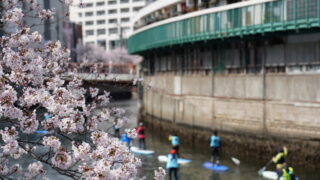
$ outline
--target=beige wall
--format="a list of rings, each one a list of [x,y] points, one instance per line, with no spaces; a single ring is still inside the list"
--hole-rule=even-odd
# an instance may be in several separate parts
[[[260,134],[270,134],[282,136],[302,137],[320,137],[320,75],[267,75],[265,78],[261,75],[192,75],[178,76],[171,74],[162,74],[164,75],[150,76],[145,78],[144,99],[144,108],[147,113],[155,116],[161,118],[179,123],[198,126],[207,128],[241,132],[250,132]]]

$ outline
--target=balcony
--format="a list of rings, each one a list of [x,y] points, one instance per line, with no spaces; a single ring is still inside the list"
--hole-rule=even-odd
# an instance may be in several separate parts
[[[128,41],[128,49],[130,53],[136,53],[156,48],[186,43],[216,39],[236,37],[242,37],[248,35],[261,34],[278,31],[286,31],[303,29],[315,27],[319,27],[320,23],[320,0],[254,0],[252,1],[242,2],[224,6],[202,10],[156,22],[139,29],[132,34]]]

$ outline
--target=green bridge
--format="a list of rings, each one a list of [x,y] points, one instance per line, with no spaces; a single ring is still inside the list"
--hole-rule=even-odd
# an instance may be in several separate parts
[[[130,53],[137,53],[155,48],[194,42],[225,38],[240,37],[248,35],[261,34],[278,31],[287,31],[294,30],[296,31],[309,28],[320,27],[320,0],[284,0],[266,1],[260,0],[263,2],[257,2],[247,5],[244,3],[239,3],[227,6],[224,10],[218,7],[199,11],[155,23],[150,25],[151,27],[146,26],[145,29],[138,30],[135,34],[130,37],[128,41],[128,49]]]

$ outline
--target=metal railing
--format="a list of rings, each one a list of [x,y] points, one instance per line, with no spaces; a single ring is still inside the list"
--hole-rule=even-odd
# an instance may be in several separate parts
[[[223,10],[187,18],[179,18],[182,20],[179,20],[167,23],[162,23],[158,26],[150,25],[151,27],[132,35],[128,41],[128,49],[130,53],[135,53],[151,49],[173,45],[221,38],[225,38],[271,32],[304,29],[314,27],[319,27],[320,23],[320,0],[275,0],[277,1],[264,2],[256,4],[233,8],[234,9]]]

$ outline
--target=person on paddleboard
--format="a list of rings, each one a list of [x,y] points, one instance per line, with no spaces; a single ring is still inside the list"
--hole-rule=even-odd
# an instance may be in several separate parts
[[[130,150],[132,138],[129,138],[126,133],[125,133],[121,135],[121,142],[125,143],[128,147]]]
[[[286,168],[282,168],[281,176],[277,179],[281,179],[279,178],[282,177],[283,180],[296,180],[296,175],[295,177],[294,171],[292,167],[284,167]]]
[[[138,140],[139,145],[139,149],[146,149],[145,134],[145,128],[142,122],[140,122],[138,127],[137,127],[136,131],[138,135],[138,139],[139,141]]]
[[[178,160],[178,155],[176,150],[175,149],[171,149],[170,153],[168,154],[168,158],[166,166],[167,170],[168,168],[169,174],[169,180],[170,180],[174,179],[171,177],[173,176],[175,180],[178,180],[178,171],[179,167]]]
[[[114,123],[113,121],[113,126],[112,127],[114,131],[114,136],[120,139],[120,128],[118,126],[118,119],[115,119]]]
[[[288,154],[288,149],[284,146],[285,147],[281,148],[278,150],[276,155],[272,158],[272,162],[276,164],[276,171],[278,175],[278,177],[280,177],[282,173],[282,169],[287,167],[287,165],[285,159]]]
[[[175,134],[177,133],[171,133],[174,134],[169,136],[169,141],[171,141],[172,148],[176,150],[177,155],[179,155],[179,146],[180,142],[179,141],[179,137]]]
[[[211,155],[211,160],[213,164],[219,164],[219,151],[221,142],[220,141],[220,136],[219,138],[217,130],[215,130],[210,138]]]

